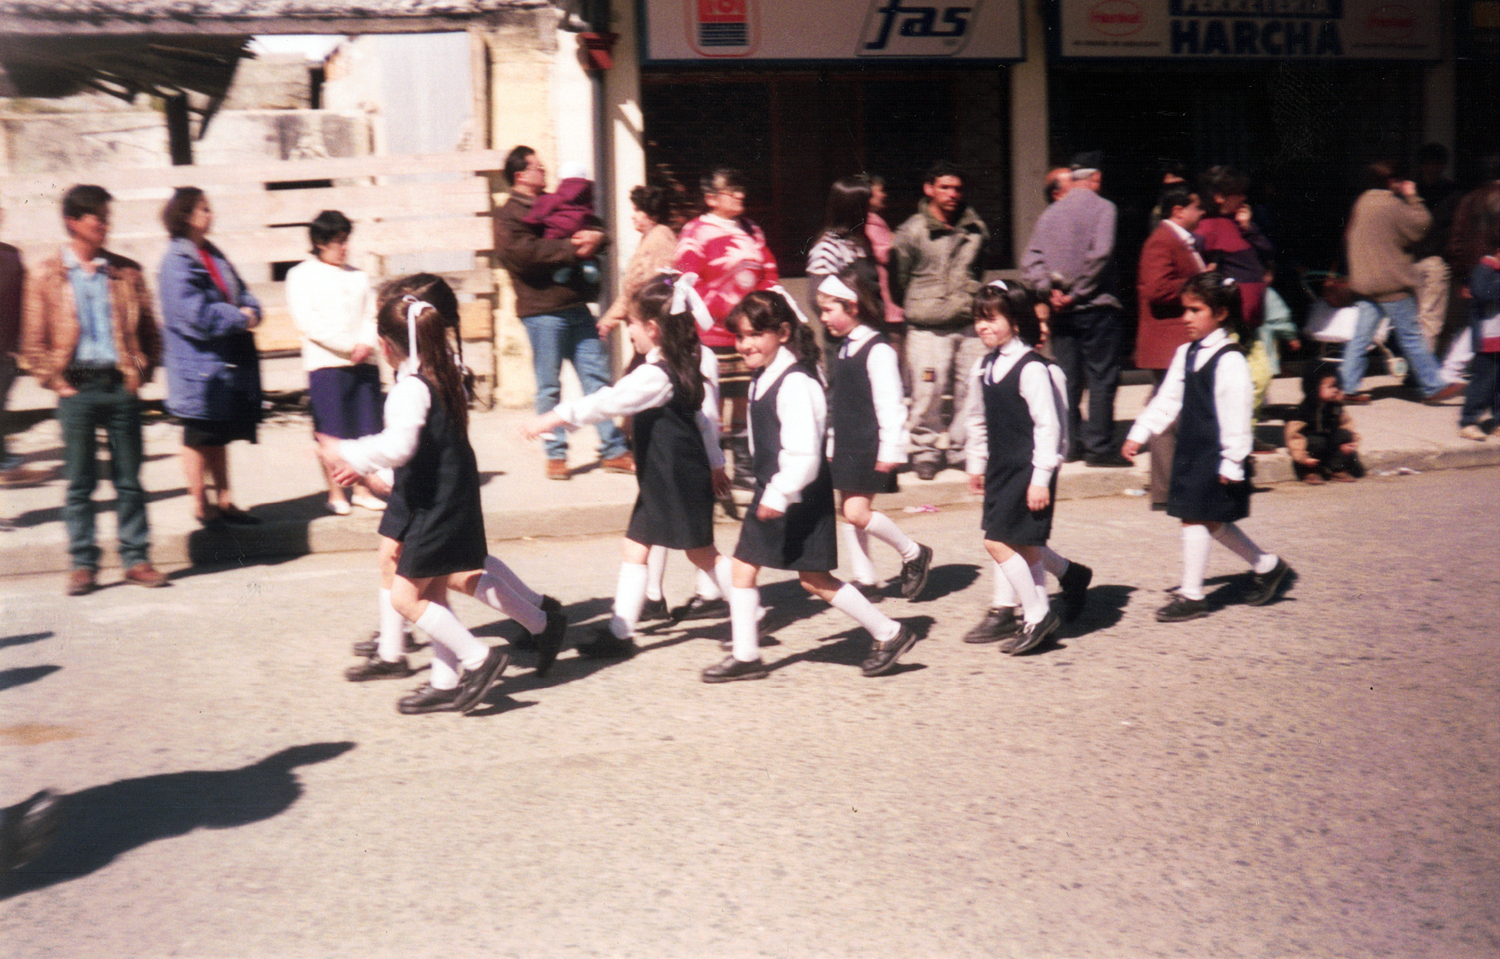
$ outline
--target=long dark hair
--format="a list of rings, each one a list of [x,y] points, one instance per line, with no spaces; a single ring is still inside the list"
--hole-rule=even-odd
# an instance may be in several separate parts
[[[655,321],[660,331],[660,349],[676,396],[688,402],[694,409],[702,405],[705,393],[704,377],[701,370],[702,350],[692,312],[672,313],[670,309],[674,289],[672,274],[661,274],[649,281],[636,295],[634,302],[636,313],[643,321]]]
[[[1035,347],[1041,339],[1040,321],[1036,313],[1035,299],[1031,291],[1017,283],[1004,286],[989,284],[983,287],[976,293],[972,307],[972,315],[976,320],[986,317],[1003,316],[1012,328],[1016,337],[1029,347]]]
[[[823,233],[855,242],[868,257],[873,257],[873,248],[865,230],[869,213],[870,185],[866,177],[845,177],[834,182],[831,187],[827,203]]]
[[[1242,353],[1251,333],[1243,317],[1242,294],[1238,283],[1216,271],[1204,271],[1188,279],[1181,288],[1179,298],[1190,296],[1201,300],[1213,314],[1223,310],[1227,315],[1223,325],[1237,341]]]
[[[748,293],[724,320],[725,328],[736,333],[742,319],[756,333],[777,330],[783,325],[789,326],[790,335],[786,345],[797,361],[817,373],[821,354],[812,330],[800,321],[784,297],[775,291],[759,290]]]
[[[858,260],[837,272],[836,277],[856,294],[857,299],[853,303],[853,314],[858,322],[882,332],[885,327],[885,316],[884,303],[878,285],[878,275],[868,268],[872,260]],[[851,302],[841,297],[834,297],[844,302]],[[828,296],[819,292],[817,296]]]
[[[462,430],[467,430],[468,414],[466,396],[459,367],[449,346],[448,333],[454,327],[434,303],[410,294],[386,297],[379,310],[377,320],[378,334],[401,356],[408,355],[408,312],[414,304],[422,304],[416,317],[417,358],[419,370],[428,380],[451,420]]]

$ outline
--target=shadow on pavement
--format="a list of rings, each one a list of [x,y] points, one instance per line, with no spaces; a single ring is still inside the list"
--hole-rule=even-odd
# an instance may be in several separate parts
[[[0,670],[0,691],[6,690],[28,684],[39,680],[61,669],[63,667],[53,664],[39,666],[21,667],[5,670]]]
[[[50,638],[55,635],[53,631],[47,631],[16,635],[0,638],[0,649],[32,643]]]
[[[930,568],[928,584],[918,599],[925,602],[934,601],[965,590],[976,582],[980,575],[980,566],[968,563],[952,563]]]
[[[291,807],[304,790],[294,771],[297,767],[331,760],[354,748],[355,743],[344,741],[293,746],[242,769],[180,772],[122,780],[64,796],[61,801],[64,820],[51,847],[37,859],[1,878],[0,898],[8,898],[85,876],[110,864],[119,856],[152,842],[186,834],[198,828],[220,829],[241,826],[271,818]]]

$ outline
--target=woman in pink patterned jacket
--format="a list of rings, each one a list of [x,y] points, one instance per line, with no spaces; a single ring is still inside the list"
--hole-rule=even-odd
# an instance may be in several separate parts
[[[728,402],[730,414],[723,417],[724,431],[733,437],[725,445],[734,453],[738,480],[741,449],[748,458],[748,442],[741,439],[745,428],[749,372],[735,349],[735,336],[723,326],[724,320],[746,294],[779,284],[778,266],[761,229],[744,216],[746,190],[744,176],[739,170],[722,167],[706,172],[700,183],[707,212],[684,226],[679,236],[673,267],[678,271],[697,274],[696,290],[703,299],[715,324],[699,334],[702,343],[714,351],[719,362],[721,396]]]

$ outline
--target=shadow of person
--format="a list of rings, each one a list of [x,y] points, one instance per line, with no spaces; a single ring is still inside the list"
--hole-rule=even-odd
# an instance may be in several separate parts
[[[27,644],[51,638],[55,633],[50,630],[46,631],[12,635],[0,639],[0,649],[14,646]]]
[[[186,834],[198,828],[221,829],[246,825],[273,817],[291,807],[304,790],[294,771],[297,767],[331,760],[355,747],[353,741],[296,745],[240,769],[178,772],[122,780],[64,796],[61,800],[63,821],[51,846],[38,858],[1,879],[0,900],[85,876],[112,863],[117,857],[152,842]]]
[[[927,585],[918,600],[925,602],[937,600],[963,591],[974,584],[980,576],[980,567],[970,563],[952,563],[931,567]]]
[[[1138,587],[1120,584],[1093,585],[1087,592],[1087,599],[1082,611],[1074,621],[1064,623],[1054,636],[1058,639],[1078,637],[1115,626],[1122,620],[1131,595]]]
[[[28,667],[19,667],[0,671],[0,691],[28,684],[39,680],[61,669],[57,664],[44,665]]]

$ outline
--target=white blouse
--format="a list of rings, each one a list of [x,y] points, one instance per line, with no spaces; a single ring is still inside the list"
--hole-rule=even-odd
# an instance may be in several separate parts
[[[355,471],[364,475],[383,469],[394,469],[405,465],[416,453],[422,429],[434,398],[426,383],[417,376],[399,373],[397,381],[387,395],[384,405],[384,428],[382,432],[359,438],[341,440],[338,445],[339,456]]]
[[[1022,370],[1018,386],[1033,423],[1033,472],[1030,485],[1047,486],[1063,460],[1066,447],[1066,379],[1053,364],[1031,363]],[[985,358],[981,357],[971,370],[966,413],[966,470],[972,474],[984,474],[988,459],[988,435],[983,391]],[[1015,337],[999,349],[997,359],[990,369],[989,382],[994,385],[1006,377],[1013,367],[1032,350]]]
[[[1219,475],[1232,482],[1244,481],[1243,461],[1251,454],[1253,438],[1251,422],[1253,387],[1246,357],[1236,349],[1230,348],[1219,360],[1216,370],[1214,400],[1219,429],[1221,456]],[[1167,428],[1180,414],[1184,393],[1184,371],[1189,343],[1179,347],[1174,355],[1161,387],[1129,431],[1127,439],[1142,443]],[[1232,341],[1228,333],[1220,326],[1203,338],[1195,360],[1195,370],[1201,370],[1213,355]]]
[[[561,403],[555,409],[570,431],[615,417],[632,415],[666,405],[673,398],[674,388],[666,372],[654,364],[661,358],[660,348],[654,348],[647,355],[643,364],[614,384],[583,397]],[[699,368],[705,378],[704,400],[695,417],[712,469],[723,469],[724,457],[719,442],[720,426],[717,358],[711,349],[702,348]]]
[[[826,396],[823,386],[817,379],[796,372],[784,380],[777,395],[777,412],[780,423],[780,450],[777,469],[762,495],[761,504],[784,513],[789,505],[800,502],[802,491],[816,479],[823,460],[827,421]],[[797,361],[790,351],[781,346],[771,362],[751,384],[750,400],[757,400],[780,378],[782,373]],[[754,449],[754,432],[751,428],[750,439],[752,454]]]

